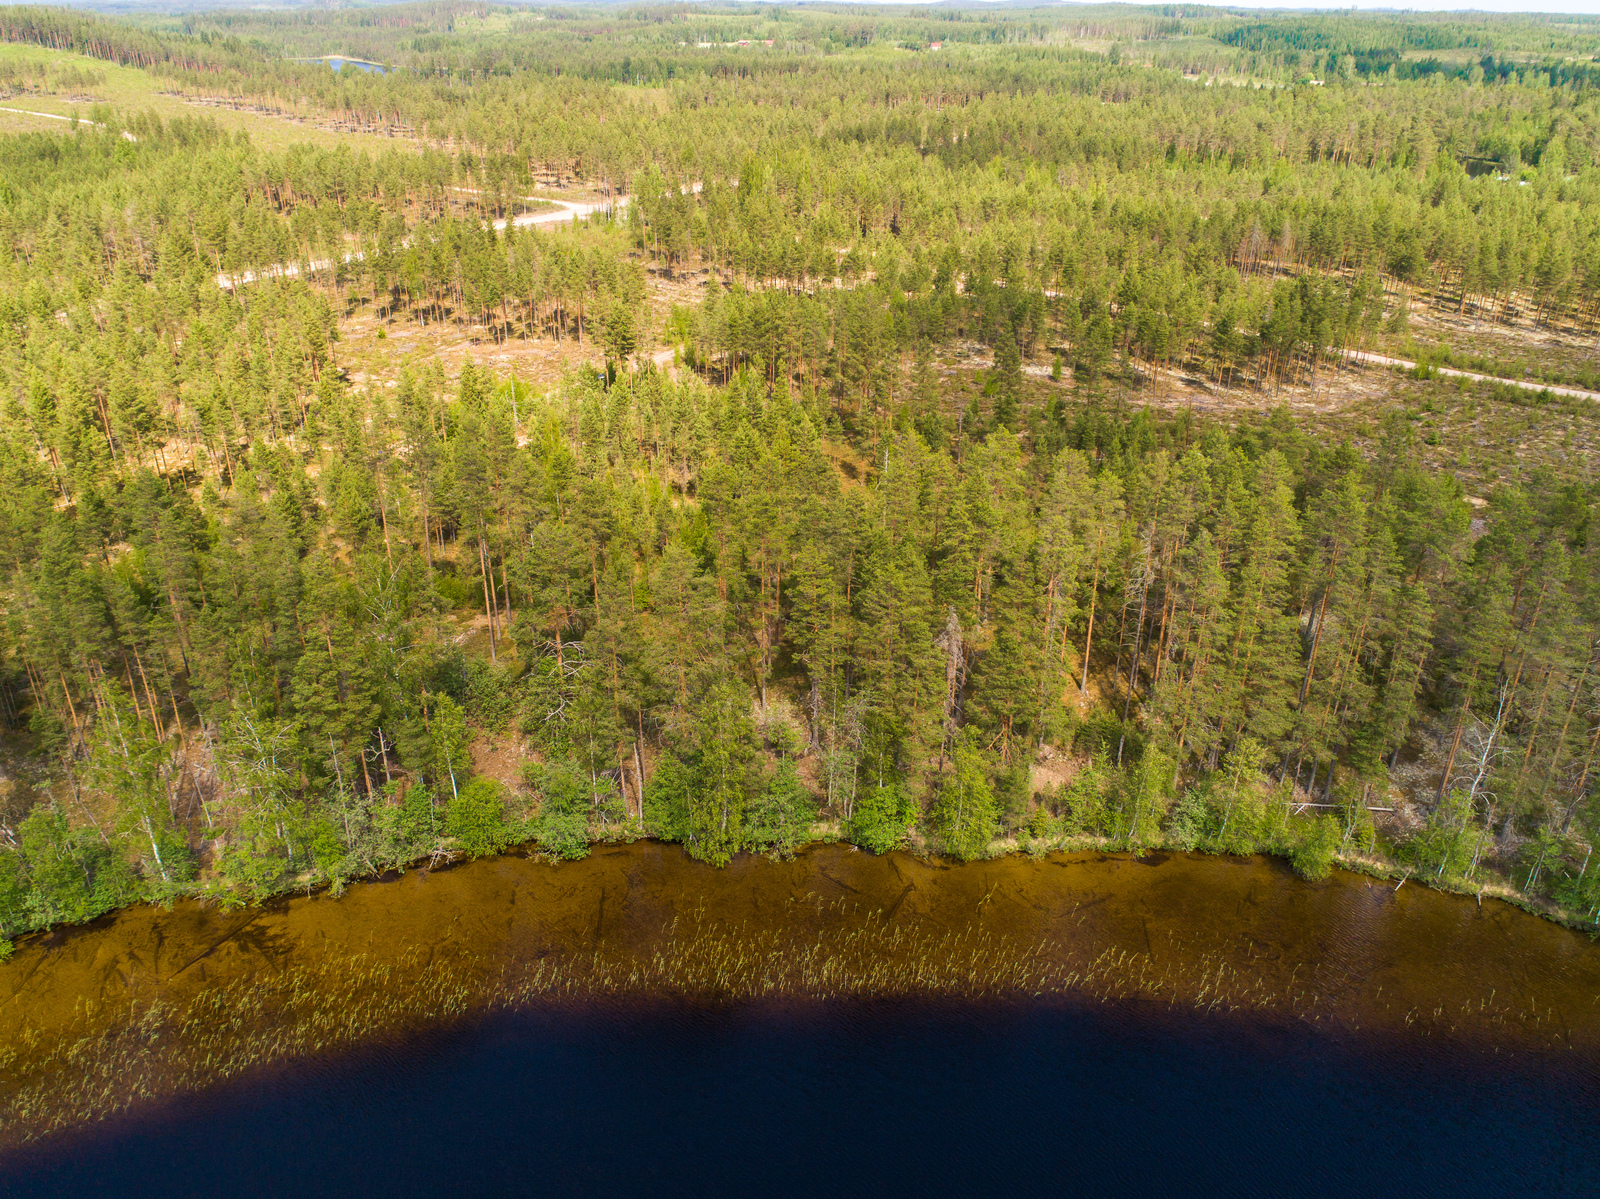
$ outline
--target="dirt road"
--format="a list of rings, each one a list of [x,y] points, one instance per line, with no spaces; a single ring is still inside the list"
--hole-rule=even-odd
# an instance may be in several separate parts
[[[608,209],[616,212],[627,205],[627,197],[618,197],[610,201],[576,202],[543,199],[538,202],[559,206],[553,209],[493,221],[493,227],[501,232],[509,225],[519,228],[578,220]],[[257,270],[219,273],[216,277],[217,287],[229,291],[267,278],[294,278],[300,274],[300,263],[280,263]],[[332,260],[323,259],[310,262],[311,272],[326,271]],[[358,252],[344,254],[343,262],[359,261],[364,255]]]
[[[1490,382],[1499,383],[1534,392],[1547,391],[1553,394],[1600,401],[1600,393],[1567,387],[1550,385],[1534,381],[1509,379],[1444,367],[1433,367],[1434,371],[1441,376],[1463,378],[1478,382]],[[1363,365],[1372,365],[1410,370],[1415,369],[1418,363],[1366,352],[1347,351],[1347,358],[1351,361]]]

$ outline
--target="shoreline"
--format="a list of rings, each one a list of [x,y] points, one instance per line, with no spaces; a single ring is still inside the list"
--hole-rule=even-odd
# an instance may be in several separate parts
[[[242,912],[185,901],[160,911],[151,905],[33,939],[0,972],[0,1129],[60,1127],[111,1107],[126,1111],[155,1096],[197,1091],[270,1063],[334,1052],[491,1013],[672,1000],[702,1003],[1041,1000],[1123,1005],[1409,1037],[1489,1038],[1504,1048],[1600,1050],[1592,1003],[1600,988],[1600,956],[1566,929],[1339,870],[1308,887],[1280,856],[1106,852],[1104,846],[1029,860],[1018,853],[964,864],[898,852],[873,856],[834,841],[781,861],[740,857],[721,870],[690,858],[670,842],[613,843],[556,871],[533,855],[500,855],[390,876],[386,886],[351,887],[340,904],[287,895]]]
[[[91,928],[102,921],[145,906],[169,910],[174,902],[186,900],[223,910],[265,909],[286,899],[322,897],[339,900],[352,884],[393,882],[418,869],[429,875],[472,864],[510,859],[541,860],[553,866],[568,860],[529,841],[508,846],[499,853],[475,857],[460,853],[426,856],[366,874],[337,879],[302,882],[251,899],[224,888],[197,888],[157,898],[147,898],[107,910],[81,922],[56,924],[0,940],[0,964],[38,939],[66,935],[70,930]],[[1429,878],[1394,863],[1366,855],[1334,855],[1331,865],[1347,872],[1397,884],[1397,892],[1409,882],[1443,894],[1475,899],[1480,907],[1487,897],[1545,921],[1600,942],[1600,921],[1525,896],[1508,887],[1474,883],[1457,877]],[[1014,837],[992,841],[990,853],[969,860],[910,847],[893,849],[925,864],[962,865],[1022,858],[1041,860],[1053,854],[1096,853],[1138,861],[1152,854],[1187,855],[1202,858],[1267,858],[1289,866],[1291,854],[1261,847],[1248,853],[1154,845],[1133,848],[1113,846],[1105,837],[1064,837],[1039,850],[1017,844]],[[733,858],[777,864],[819,847],[841,845],[876,858],[883,856],[838,836],[822,836],[795,846],[792,852],[783,856],[742,851]],[[676,847],[692,859],[682,842],[642,834],[604,837],[588,842],[589,853],[600,847],[646,843]],[[1318,882],[1295,875],[1297,883],[1313,888]]]

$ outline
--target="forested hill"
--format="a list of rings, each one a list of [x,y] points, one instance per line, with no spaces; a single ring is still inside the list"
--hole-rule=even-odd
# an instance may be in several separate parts
[[[1262,16],[1120,8],[1020,11],[730,7],[512,10],[433,3],[351,11],[105,19],[47,9],[0,9],[0,240],[0,535],[5,613],[0,672],[6,784],[0,804],[0,931],[9,936],[142,898],[201,892],[229,902],[514,843],[575,857],[594,839],[659,835],[712,862],[825,837],[960,856],[1077,845],[1286,852],[1313,878],[1336,858],[1509,893],[1590,920],[1600,902],[1590,843],[1600,823],[1600,558],[1594,404],[1535,391],[1539,380],[1594,387],[1600,266],[1600,23],[1577,18]],[[1419,363],[1405,377],[1355,365],[1368,352]],[[585,221],[549,221],[557,202],[594,204]],[[1505,381],[1439,380],[1450,362]],[[384,65],[330,71],[324,54]]]

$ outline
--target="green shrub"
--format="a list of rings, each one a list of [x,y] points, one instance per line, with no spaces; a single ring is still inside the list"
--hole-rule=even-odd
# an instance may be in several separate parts
[[[1015,830],[1028,817],[1030,801],[1032,797],[1031,770],[1026,762],[1020,762],[1012,767],[995,772],[992,788],[1002,828],[1008,830]]]
[[[964,733],[956,742],[953,753],[954,775],[946,781],[933,810],[934,828],[945,851],[965,861],[984,856],[995,834],[998,816],[995,799],[986,777],[984,758],[974,738]]]
[[[580,814],[551,811],[542,813],[531,823],[534,839],[542,849],[564,859],[577,860],[588,855],[590,847],[586,818]]]
[[[512,842],[514,834],[505,821],[503,796],[506,789],[495,780],[479,777],[470,781],[446,807],[446,830],[460,848],[474,858],[497,853]]]
[[[27,904],[28,880],[24,863],[15,851],[0,850],[0,938],[10,937],[29,928]]]
[[[231,884],[241,888],[256,899],[265,899],[276,891],[286,872],[285,860],[252,844],[246,843],[228,848],[221,856],[219,865],[222,876]]]
[[[464,707],[488,731],[498,733],[505,729],[516,709],[518,700],[515,672],[511,667],[493,665],[481,659],[467,659],[462,668],[465,679],[464,696]]]
[[[693,785],[692,775],[687,765],[675,755],[664,754],[646,782],[644,803],[646,832],[652,836],[669,841],[683,841],[690,833],[689,792]]]
[[[881,787],[868,787],[857,796],[846,834],[852,842],[876,854],[889,852],[904,843],[916,818],[915,803],[893,782]]]
[[[1572,910],[1594,916],[1600,908],[1600,870],[1586,857],[1579,871],[1575,873],[1565,873],[1552,891],[1558,903]]]
[[[1105,831],[1107,816],[1107,795],[1110,779],[1104,760],[1097,752],[1062,793],[1059,800],[1064,832],[1069,835],[1084,833],[1099,834]]]
[[[523,769],[524,782],[538,794],[541,814],[585,815],[592,802],[590,780],[574,763],[565,759],[557,759],[544,764],[528,763]]]
[[[1470,804],[1465,793],[1453,789],[1435,807],[1425,827],[1400,847],[1399,856],[1425,874],[1437,877],[1462,875],[1469,868],[1478,839],[1478,828],[1472,818]]]
[[[801,782],[792,762],[784,761],[779,766],[768,786],[752,798],[747,819],[746,836],[750,847],[783,855],[790,854],[808,838],[811,824],[816,818],[817,806],[815,800]]]
[[[1125,768],[1122,784],[1122,809],[1119,815],[1119,829],[1125,837],[1130,848],[1157,843],[1160,839],[1161,826],[1172,800],[1171,793],[1174,766],[1172,760],[1152,746],[1143,751],[1138,760]]]
[[[1222,852],[1234,854],[1246,854],[1255,852],[1261,848],[1261,841],[1268,824],[1267,804],[1259,787],[1251,786],[1238,790],[1227,803],[1217,837],[1217,848]]]
[[[1023,828],[1029,838],[1040,839],[1051,837],[1057,824],[1045,799],[1041,797],[1041,802],[1031,809]]]
[[[329,879],[336,879],[341,875],[346,853],[345,848],[336,828],[330,821],[324,819],[318,821],[311,831],[309,842],[310,852],[319,872]]]
[[[1338,820],[1324,814],[1304,822],[1300,838],[1291,855],[1291,864],[1298,875],[1310,881],[1321,881],[1329,876],[1335,854],[1342,840],[1342,832]]]
[[[1361,792],[1358,787],[1345,797],[1342,817],[1344,826],[1342,837],[1343,844],[1354,851],[1371,852],[1376,844],[1377,834],[1373,815],[1362,799]]]
[[[424,856],[436,846],[441,829],[440,817],[432,792],[425,785],[412,785],[405,790],[403,801],[399,805],[385,802],[374,805],[371,815],[375,837],[377,859],[385,865],[397,866]],[[398,788],[385,788],[386,794]]]
[[[1218,817],[1216,840],[1218,850],[1228,853],[1247,853],[1259,848],[1259,839],[1267,823],[1261,768],[1265,758],[1265,749],[1252,738],[1244,737],[1230,750],[1223,763],[1223,769],[1213,788],[1213,801]]]
[[[589,853],[588,816],[592,803],[590,780],[569,760],[558,760],[545,764],[528,763],[523,770],[524,781],[539,795],[539,812],[529,826],[533,836],[543,850],[569,860],[580,859]]]
[[[450,609],[456,609],[467,605],[469,595],[466,584],[457,576],[441,572],[435,575],[434,590]]]
[[[1174,848],[1190,852],[1211,832],[1213,814],[1204,792],[1197,788],[1191,788],[1181,795],[1171,811],[1167,828],[1167,842]]]

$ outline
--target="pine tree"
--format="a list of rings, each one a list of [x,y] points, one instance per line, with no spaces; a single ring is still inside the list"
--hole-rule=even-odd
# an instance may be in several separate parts
[[[952,753],[953,771],[943,784],[933,812],[934,827],[946,852],[965,860],[984,856],[997,829],[998,819],[995,800],[987,778],[983,755],[970,735],[963,735],[956,740]]]

